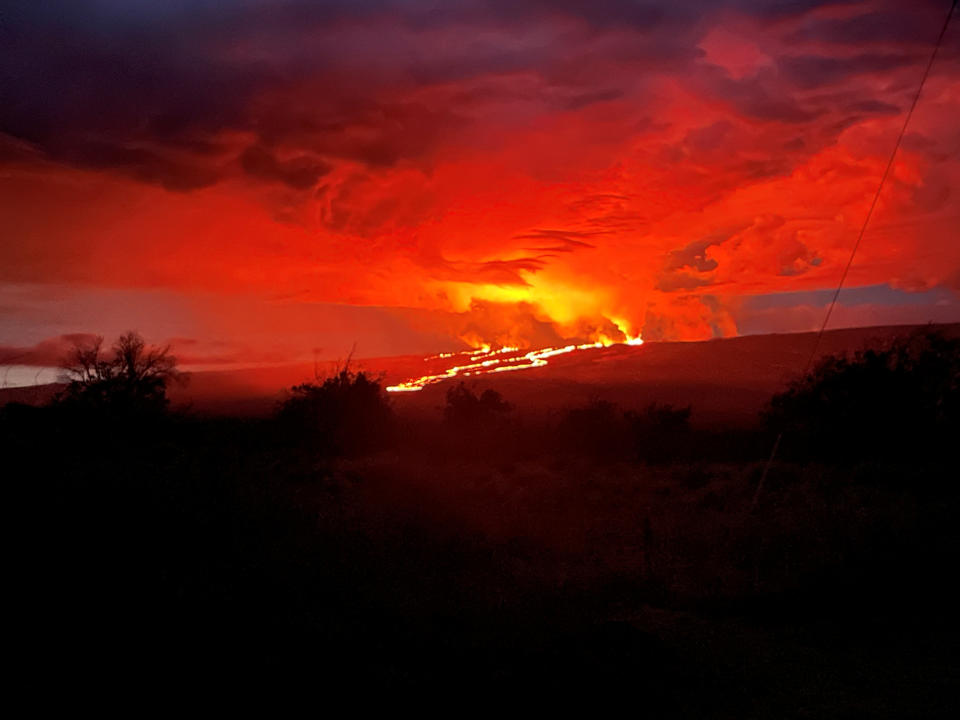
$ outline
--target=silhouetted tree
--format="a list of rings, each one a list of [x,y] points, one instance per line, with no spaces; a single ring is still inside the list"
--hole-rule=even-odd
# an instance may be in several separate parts
[[[458,427],[470,427],[474,428],[495,426],[503,422],[512,410],[512,405],[503,399],[500,393],[491,389],[484,390],[479,396],[464,383],[460,383],[448,389],[446,396],[446,404],[444,408],[444,419],[448,424]]]
[[[380,380],[371,377],[362,371],[355,373],[344,367],[331,376],[320,381],[298,385],[291,389],[289,398],[283,402],[277,417],[292,439],[304,442],[313,450],[320,453],[355,454],[383,446],[389,440],[393,417],[391,408],[382,388]]]
[[[130,331],[119,337],[110,350],[103,350],[103,337],[98,337],[91,343],[77,344],[63,365],[67,386],[57,399],[58,404],[77,409],[108,412],[115,415],[159,413],[167,409],[168,401],[166,391],[170,381],[183,381],[184,375],[178,371],[176,358],[170,354],[169,347],[148,346],[137,332]]]
[[[960,339],[951,339],[938,332],[923,330],[893,341],[887,348],[859,351],[852,356],[836,355],[823,358],[812,371],[792,383],[786,391],[774,396],[762,414],[771,429],[785,432],[785,439],[794,452],[806,455],[870,459],[875,457],[908,456],[951,451],[960,432]]]

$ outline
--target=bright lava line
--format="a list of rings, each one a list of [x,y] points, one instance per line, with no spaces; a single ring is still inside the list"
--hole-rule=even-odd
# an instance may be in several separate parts
[[[558,348],[544,348],[530,351],[515,357],[495,357],[520,351],[516,347],[508,347],[492,350],[486,345],[477,350],[454,353],[443,353],[426,358],[425,360],[442,359],[459,355],[468,357],[477,362],[454,366],[438,374],[426,375],[386,387],[387,392],[417,392],[429,385],[460,376],[464,377],[521,370],[544,366],[548,364],[548,358],[581,350],[594,349],[619,344],[637,346],[643,344],[642,337],[628,337],[623,342],[609,341],[600,341],[578,345],[572,344]]]

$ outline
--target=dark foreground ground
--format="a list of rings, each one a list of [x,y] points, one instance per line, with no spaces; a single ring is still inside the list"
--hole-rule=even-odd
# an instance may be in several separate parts
[[[51,687],[75,680],[90,687],[150,684],[169,694],[185,683],[226,679],[235,689],[281,679],[321,698],[384,699],[410,689],[433,699],[450,694],[470,706],[518,691],[545,701],[624,696],[638,713],[667,717],[957,717],[958,627],[954,583],[960,544],[956,478],[944,463],[777,463],[754,513],[750,509],[768,439],[691,438],[705,450],[654,463],[552,443],[549,430],[519,429],[468,438],[437,425],[408,426],[388,450],[352,459],[326,460],[287,442],[268,421],[167,419],[138,426],[79,426],[51,421],[42,410],[20,408],[5,415],[2,434],[18,561],[18,628],[26,637],[19,665]]]

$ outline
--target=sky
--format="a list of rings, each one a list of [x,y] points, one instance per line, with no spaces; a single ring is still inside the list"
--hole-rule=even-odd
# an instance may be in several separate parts
[[[98,0],[6,1],[0,9],[0,365],[51,366],[73,339],[137,329],[151,342],[170,343],[183,364],[194,367],[248,366],[324,358],[433,353],[486,343],[539,347],[641,332],[645,340],[690,340],[817,328],[839,279],[947,11],[949,1],[696,0],[692,1],[566,0]],[[960,20],[953,18],[831,322],[832,327],[960,321]]]

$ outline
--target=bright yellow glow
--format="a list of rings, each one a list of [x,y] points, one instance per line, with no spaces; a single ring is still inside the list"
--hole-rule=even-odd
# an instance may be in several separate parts
[[[627,345],[634,346],[638,346],[643,344],[641,334],[638,330],[635,335],[631,333],[630,325],[627,321],[617,318],[611,318],[611,320],[618,329],[622,332],[626,339],[622,342]]]
[[[537,308],[549,320],[560,325],[570,325],[582,318],[604,317],[604,309],[611,304],[608,294],[596,288],[589,290],[553,280],[544,274],[521,273],[528,286],[463,283],[445,283],[444,290],[456,312],[468,311],[472,302],[476,300],[510,304],[527,303]]]

